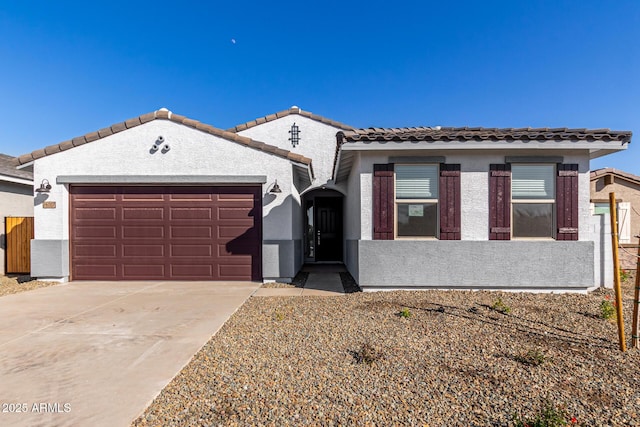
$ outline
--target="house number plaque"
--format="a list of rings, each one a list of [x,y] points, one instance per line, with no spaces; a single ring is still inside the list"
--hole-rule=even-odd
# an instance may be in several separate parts
[[[43,208],[46,209],[55,209],[56,207],[56,202],[54,201],[47,201],[43,202]]]

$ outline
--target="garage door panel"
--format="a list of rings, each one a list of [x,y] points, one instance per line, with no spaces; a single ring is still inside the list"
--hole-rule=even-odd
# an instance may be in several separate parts
[[[171,266],[171,272],[172,278],[191,278],[212,277],[214,274],[214,266],[210,265],[187,264],[183,265],[173,264]]]
[[[169,200],[174,201],[184,201],[209,202],[216,199],[214,194],[203,193],[201,194],[188,193],[186,188],[184,193],[179,192],[179,189],[176,193],[169,194]]]
[[[75,244],[73,248],[74,256],[81,257],[90,257],[111,258],[116,257],[117,249],[115,244],[109,245],[93,245]]]
[[[115,279],[117,276],[117,266],[114,264],[107,265],[99,264],[80,264],[74,266],[74,275],[81,278],[84,277],[95,277],[101,279]]]
[[[76,219],[91,220],[116,220],[116,208],[110,207],[112,208],[79,208],[74,211],[74,216]]]
[[[229,219],[233,220],[238,219],[248,219],[253,222],[253,208],[249,207],[239,207],[235,208],[231,207],[226,208],[218,208],[217,212],[218,214],[218,218],[222,220]]]
[[[214,233],[211,226],[177,226],[171,228],[171,237],[177,239],[183,238],[204,239],[211,239]]]
[[[164,248],[164,244],[144,244],[146,245],[137,244],[133,245],[123,244],[122,247],[122,255],[125,257],[151,257],[164,258],[165,253]]]
[[[77,239],[90,238],[90,239],[97,238],[116,238],[116,226],[98,226],[88,225],[86,226],[77,226],[75,236]]]
[[[129,208],[122,208],[122,220],[164,220],[164,209],[161,207],[154,208],[148,207],[133,207]]]
[[[192,208],[187,207],[183,208],[171,208],[170,214],[172,220],[188,219],[195,220],[205,220],[210,221],[212,218],[212,209],[203,207],[202,208],[190,207]]]
[[[233,191],[225,192],[227,191],[222,191],[217,195],[218,201],[241,201],[243,200],[251,202],[254,200],[254,194],[250,193],[240,193]]]
[[[210,258],[212,255],[212,249],[211,245],[187,245],[171,244],[171,257],[205,257]]]
[[[160,239],[164,238],[164,226],[149,226],[129,225],[122,227],[122,237],[126,239],[127,238],[153,238]]]
[[[181,280],[261,280],[261,187],[173,187],[169,186],[149,187],[115,187],[109,186],[81,187],[71,186],[71,214],[72,279],[135,280],[154,279]]]
[[[123,277],[141,279],[139,280],[150,278],[165,278],[165,264],[135,263],[137,264],[123,264],[122,269]]]
[[[243,226],[227,226],[221,225],[218,229],[218,237],[222,239],[229,238],[236,238],[234,239],[240,238],[245,233],[250,230],[251,226],[247,225]]]
[[[133,202],[138,201],[147,203],[156,201],[161,202],[165,200],[165,195],[160,192],[156,194],[143,189],[139,189],[134,187],[124,189],[121,199],[126,202]]]
[[[251,273],[251,264],[247,265],[223,265],[219,266],[219,272],[218,270],[219,276],[229,278],[226,280],[243,280],[240,278],[248,276],[246,275]]]

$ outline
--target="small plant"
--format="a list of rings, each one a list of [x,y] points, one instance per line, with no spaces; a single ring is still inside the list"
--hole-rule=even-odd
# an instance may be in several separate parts
[[[515,356],[514,360],[520,363],[531,366],[539,366],[543,364],[546,360],[546,356],[541,350],[537,349],[530,349],[526,353]]]
[[[382,358],[382,353],[375,348],[369,343],[364,343],[359,350],[352,353],[357,363],[364,363],[368,365],[372,364],[376,361]]]
[[[600,314],[603,319],[608,320],[613,318],[616,316],[615,303],[610,300],[610,296],[608,295],[601,301],[600,308]]]
[[[501,298],[499,297],[494,303],[491,307],[492,310],[497,311],[503,314],[507,314],[511,312],[511,308],[503,302]]]
[[[403,318],[410,318],[412,315],[411,311],[408,308],[404,307],[397,315]]]
[[[569,418],[567,411],[562,407],[555,406],[547,400],[539,413],[532,418],[522,418],[514,414],[514,425],[517,427],[563,427],[577,424],[577,420],[574,416]]]
[[[620,267],[619,274],[619,275],[621,282],[626,282],[630,277],[630,273],[625,270],[624,270],[621,268]]]
[[[276,321],[280,321],[284,320],[285,316],[286,315],[282,312],[278,310],[276,310],[274,314],[274,318]]]

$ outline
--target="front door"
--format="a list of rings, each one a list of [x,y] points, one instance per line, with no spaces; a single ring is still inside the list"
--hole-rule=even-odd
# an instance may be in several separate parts
[[[316,197],[314,211],[315,221],[315,261],[342,261],[342,199],[335,197]]]

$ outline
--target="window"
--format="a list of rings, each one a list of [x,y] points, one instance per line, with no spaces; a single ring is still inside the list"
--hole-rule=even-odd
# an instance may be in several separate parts
[[[512,238],[554,238],[555,184],[555,165],[548,164],[542,165],[513,165],[512,166]]]
[[[395,165],[395,181],[396,233],[397,237],[436,237],[438,228],[438,192],[439,170],[438,165]]]

